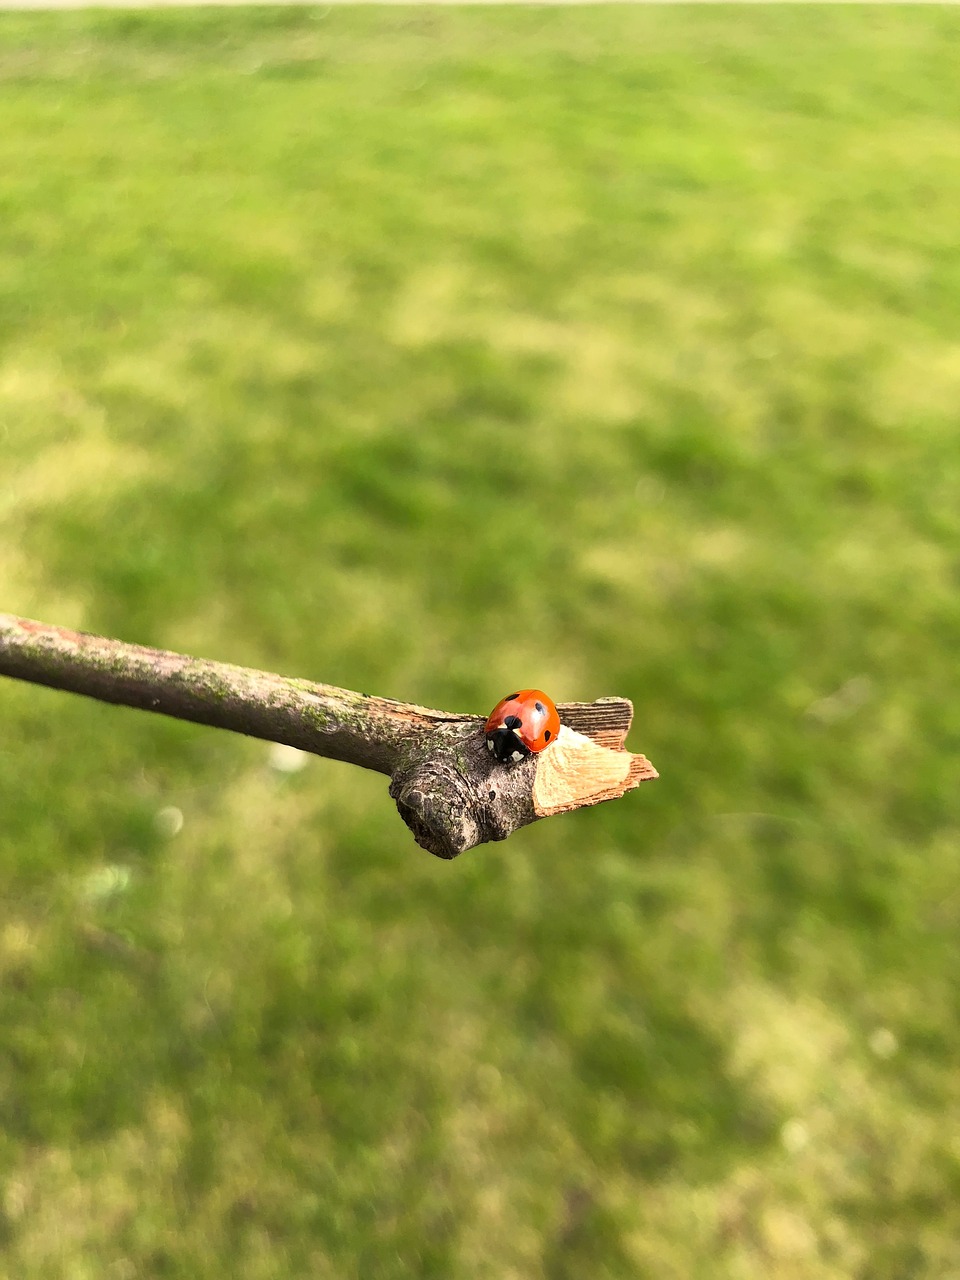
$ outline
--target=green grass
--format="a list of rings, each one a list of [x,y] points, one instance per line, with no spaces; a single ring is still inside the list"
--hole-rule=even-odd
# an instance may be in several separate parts
[[[452,1278],[898,1280],[960,1276],[960,793],[960,453],[959,14],[947,8],[374,9],[0,16],[0,607],[70,625],[453,709],[485,712],[511,685],[540,685],[562,700],[628,694],[638,708],[631,740],[663,777],[617,804],[546,822],[445,865],[416,849],[376,776],[320,760],[293,777],[271,771],[264,745],[7,682],[0,687],[0,1275],[209,1280]],[[172,839],[155,816],[172,805],[185,819]]]

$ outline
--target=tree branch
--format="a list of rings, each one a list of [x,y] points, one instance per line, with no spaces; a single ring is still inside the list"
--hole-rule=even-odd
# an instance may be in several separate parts
[[[632,718],[632,705],[627,699],[607,698],[591,703],[559,703],[562,728],[554,744],[517,765],[499,765],[485,748],[482,716],[453,714],[311,682],[122,642],[0,613],[0,675],[281,743],[390,775],[390,794],[419,845],[441,858],[451,858],[480,843],[502,839],[537,819],[617,797],[658,774],[644,756],[628,753],[622,746]]]

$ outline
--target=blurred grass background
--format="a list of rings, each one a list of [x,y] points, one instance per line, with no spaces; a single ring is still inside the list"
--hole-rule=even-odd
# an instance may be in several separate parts
[[[445,1277],[856,1277],[883,1280],[960,1276],[959,700],[960,106],[955,9],[739,8],[263,10],[0,17],[0,607],[42,619],[458,710],[485,712],[511,685],[538,684],[565,700],[624,693],[638,708],[630,745],[651,755],[663,778],[620,803],[547,822],[443,865],[415,848],[377,776],[325,761],[279,773],[262,744],[0,681],[0,1272],[11,1277]]]

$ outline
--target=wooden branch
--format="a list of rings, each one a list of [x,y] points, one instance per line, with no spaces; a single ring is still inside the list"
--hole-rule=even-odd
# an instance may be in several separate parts
[[[0,613],[0,674],[11,677],[284,744],[390,775],[390,794],[418,843],[436,856],[448,859],[486,841],[501,840],[536,819],[617,798],[658,774],[645,757],[627,752],[623,745],[633,715],[628,699],[604,698],[592,703],[559,703],[562,727],[554,744],[517,765],[498,764],[484,747],[484,716],[453,714],[311,682],[122,642]]]

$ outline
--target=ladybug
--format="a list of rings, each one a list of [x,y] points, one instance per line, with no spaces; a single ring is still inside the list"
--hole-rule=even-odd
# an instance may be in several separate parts
[[[530,754],[542,751],[556,739],[560,729],[560,718],[555,704],[545,693],[536,689],[525,689],[511,694],[499,702],[490,714],[485,725],[486,744],[498,762],[521,762]]]

